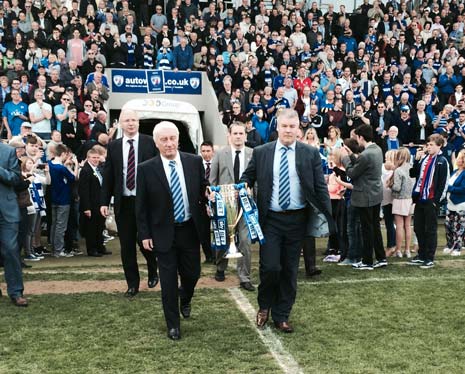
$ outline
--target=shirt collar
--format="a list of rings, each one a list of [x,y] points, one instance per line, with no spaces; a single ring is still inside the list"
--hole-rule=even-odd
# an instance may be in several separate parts
[[[290,150],[295,151],[296,143],[296,141],[294,141],[291,145],[287,146],[283,145],[278,138],[276,145],[276,148],[279,150],[283,147],[289,148],[287,149]]]
[[[126,144],[128,140],[133,139],[134,141],[134,143],[138,143],[139,137],[139,133],[137,133],[134,137],[130,138],[125,135],[123,137],[123,144]]]
[[[236,151],[240,151],[242,153],[244,150],[245,146],[241,147],[243,148],[237,149],[232,146],[231,147],[231,151],[234,155]]]
[[[169,165],[169,162],[174,160],[176,163],[176,165],[181,165],[180,153],[178,151],[176,154],[176,157],[172,160],[167,159],[167,158],[160,154],[161,158],[163,163]]]

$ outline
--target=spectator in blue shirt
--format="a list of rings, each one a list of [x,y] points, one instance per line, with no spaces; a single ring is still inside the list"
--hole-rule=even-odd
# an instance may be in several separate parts
[[[71,156],[70,152],[66,146],[62,144],[58,144],[55,149],[55,158],[49,162],[49,167],[51,179],[52,224],[50,237],[51,239],[54,257],[68,257],[69,255],[64,252],[64,240],[65,232],[67,227],[70,210],[71,198],[71,190],[73,182],[75,181],[78,173],[78,161],[75,155]],[[64,164],[70,161],[73,165],[73,172],[70,171]]]
[[[174,48],[173,53],[173,66],[174,70],[184,70],[189,71],[192,69],[194,61],[193,58],[193,54],[191,46],[187,44],[187,40],[184,36],[180,40],[180,44]]]

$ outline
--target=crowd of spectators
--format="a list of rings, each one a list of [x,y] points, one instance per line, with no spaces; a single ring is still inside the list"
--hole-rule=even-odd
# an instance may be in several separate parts
[[[17,148],[19,157],[23,157],[23,175],[31,184],[39,186],[51,183],[52,199],[55,179],[71,185],[92,146],[97,145],[102,156],[114,129],[108,131],[105,104],[110,94],[105,68],[133,68],[205,71],[218,97],[218,110],[226,127],[237,121],[246,123],[247,145],[252,148],[276,138],[276,118],[282,108],[293,108],[299,113],[303,140],[321,147],[322,159],[331,158],[331,166],[338,162],[337,151],[359,125],[370,125],[374,135],[373,139],[385,152],[407,146],[413,149],[425,143],[431,134],[438,133],[446,140],[442,152],[453,172],[456,157],[465,142],[465,97],[462,92],[465,78],[465,45],[463,41],[465,8],[462,1],[365,1],[356,9],[349,12],[343,4],[336,10],[331,3],[325,11],[319,10],[317,2],[234,0],[230,5],[220,1],[208,3],[195,0],[143,1],[68,0],[64,2],[54,0],[34,1],[4,0],[0,9],[0,106],[2,118],[1,135]],[[77,194],[71,191],[65,197],[69,209],[50,211],[51,241],[68,232],[61,216],[75,217],[78,211]],[[69,238],[56,244],[55,255],[61,256],[65,247],[71,253],[78,225],[67,219]],[[37,241],[38,223],[26,214],[31,241],[25,244],[26,258],[33,253],[30,248],[41,246]],[[348,188],[333,177],[328,182],[334,189],[332,195],[336,201]],[[35,216],[44,215],[45,207],[41,205],[40,193],[33,190]],[[337,247],[343,238],[331,238],[331,247]],[[463,222],[452,214],[448,217],[457,224]],[[407,221],[397,218],[398,226]],[[53,206],[61,205],[51,200]]]

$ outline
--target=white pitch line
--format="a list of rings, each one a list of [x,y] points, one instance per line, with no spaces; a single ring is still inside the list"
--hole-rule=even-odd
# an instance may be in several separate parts
[[[366,283],[375,282],[398,281],[410,281],[439,280],[463,280],[465,277],[465,275],[461,276],[452,276],[444,277],[440,276],[435,278],[433,277],[388,277],[382,278],[378,277],[359,279],[342,279],[340,280],[336,279],[325,281],[299,281],[298,284],[301,285],[307,285],[316,286],[330,284],[345,284]]]
[[[272,330],[268,327],[262,330],[257,328],[255,322],[256,312],[255,310],[248,300],[238,288],[230,288],[228,290],[233,299],[252,325],[253,325],[262,341],[271,353],[274,358],[285,374],[300,374],[304,372],[291,354],[285,350],[280,339],[274,334]]]

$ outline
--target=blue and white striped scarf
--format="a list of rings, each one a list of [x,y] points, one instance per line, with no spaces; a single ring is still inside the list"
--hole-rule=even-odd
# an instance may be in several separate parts
[[[434,199],[434,187],[433,183],[434,175],[437,159],[437,155],[433,156],[428,155],[421,161],[421,165],[419,177],[416,183],[414,190],[414,194],[418,196],[420,201],[425,201],[429,200]],[[426,167],[431,156],[432,158],[431,162],[427,170]]]

